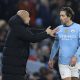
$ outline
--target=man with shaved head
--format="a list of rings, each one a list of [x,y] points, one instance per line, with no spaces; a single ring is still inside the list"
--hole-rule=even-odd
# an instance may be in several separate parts
[[[57,31],[57,29],[51,30],[49,26],[44,32],[42,32],[37,34],[33,34],[30,30],[29,27],[29,23],[30,19],[29,14],[27,11],[23,10],[19,10],[17,13],[17,14],[12,17],[11,18],[9,21],[10,30],[7,37],[3,51],[3,55],[2,64],[3,64],[2,69],[2,80],[25,80],[24,75],[25,77],[26,71],[26,64],[29,54],[29,50],[30,42],[38,42],[44,39],[49,37],[49,35],[53,37],[54,37],[54,35]]]

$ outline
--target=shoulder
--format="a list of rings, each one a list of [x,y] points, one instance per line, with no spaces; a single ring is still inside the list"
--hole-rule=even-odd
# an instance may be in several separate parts
[[[74,26],[76,30],[80,31],[80,24],[76,23],[74,23]]]
[[[12,16],[9,20],[9,23],[14,22],[16,18],[16,15]]]
[[[58,28],[61,29],[63,28],[63,25],[59,25]]]
[[[80,28],[80,24],[76,23],[74,23],[74,26],[78,28]]]
[[[57,33],[55,34],[57,34],[63,30],[63,25],[59,25],[57,28],[59,29]]]
[[[62,25],[57,26],[60,28],[64,26]]]

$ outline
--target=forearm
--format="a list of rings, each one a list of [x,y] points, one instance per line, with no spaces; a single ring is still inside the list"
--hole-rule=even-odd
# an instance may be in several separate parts
[[[52,60],[55,56],[56,55],[59,48],[59,44],[58,41],[54,41],[54,44],[53,44],[50,56],[50,60]]]
[[[75,57],[80,57],[80,48],[79,46],[75,55]]]

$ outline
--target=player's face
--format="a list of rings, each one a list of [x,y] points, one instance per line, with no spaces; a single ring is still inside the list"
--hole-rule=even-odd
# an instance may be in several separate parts
[[[66,24],[70,19],[69,16],[68,18],[65,11],[60,11],[60,19],[62,24]]]

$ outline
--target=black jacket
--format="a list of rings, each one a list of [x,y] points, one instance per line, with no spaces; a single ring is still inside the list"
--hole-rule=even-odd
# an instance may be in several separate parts
[[[26,64],[29,54],[29,50],[30,42],[37,42],[49,37],[45,31],[41,33],[37,34],[34,35],[29,29],[28,25],[25,25],[21,18],[17,15],[16,15],[12,17],[9,21],[10,30],[7,37],[4,49],[3,50],[3,57],[2,64],[3,62],[2,72],[4,75],[5,76],[7,74],[16,75],[14,74],[18,75],[16,74],[24,75],[25,73]],[[6,80],[8,79],[4,79],[2,80]],[[6,76],[5,78],[7,78]]]

